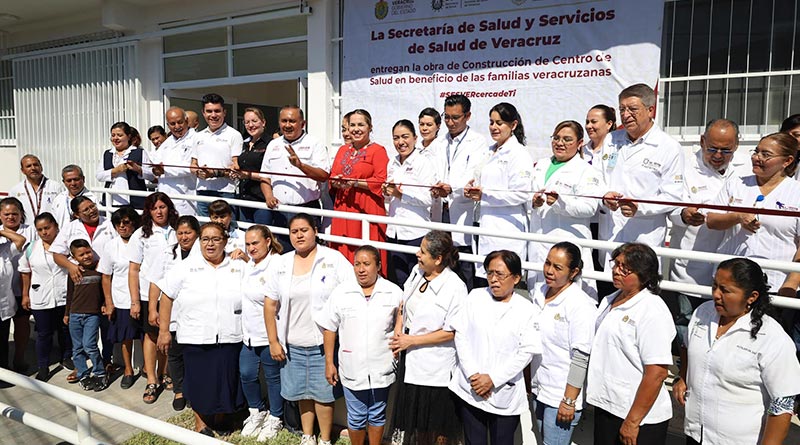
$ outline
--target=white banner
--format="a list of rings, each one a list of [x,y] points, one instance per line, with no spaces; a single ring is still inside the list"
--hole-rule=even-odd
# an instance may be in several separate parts
[[[655,88],[659,77],[660,49],[662,30],[663,0],[594,0],[570,2],[542,0],[345,0],[342,105],[344,112],[363,107],[373,115],[373,139],[385,145],[391,154],[391,125],[404,118],[416,123],[419,111],[430,106],[442,112],[444,99],[448,94],[461,93],[469,97],[473,105],[470,126],[488,137],[488,110],[498,102],[509,102],[517,107],[522,117],[529,148],[549,152],[549,137],[559,121],[570,119],[583,123],[588,110],[598,102],[617,107],[617,95],[624,87],[642,82]]]

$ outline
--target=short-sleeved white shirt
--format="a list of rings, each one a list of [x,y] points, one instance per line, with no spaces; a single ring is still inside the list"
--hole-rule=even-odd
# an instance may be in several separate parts
[[[13,294],[18,297],[21,297],[21,280],[18,271],[19,262],[22,252],[18,252],[11,260],[14,271],[11,281],[11,287]],[[38,234],[35,228],[26,224],[21,224],[16,231],[16,233],[25,237],[26,241],[23,247],[23,251],[31,243],[39,239]],[[7,241],[5,242],[10,242],[6,237],[0,237],[0,242]]]
[[[72,221],[65,227],[60,230],[56,238],[51,245],[49,251],[52,253],[56,253],[70,256],[70,244],[77,239],[83,239],[89,242],[92,248],[95,260],[99,262],[106,250],[106,245],[118,235],[110,221],[100,215],[100,220],[92,238],[91,239],[82,221],[78,219]]]
[[[424,282],[423,273],[415,265],[404,286],[404,308],[413,307],[413,318],[409,324],[407,308],[404,317],[404,329],[410,335],[423,335],[441,330],[454,332],[453,319],[459,312],[467,296],[467,287],[456,273],[446,267],[436,278],[429,282],[425,292],[418,291]],[[406,352],[405,371],[405,383],[426,386],[444,387],[448,385],[456,365],[456,354],[454,341],[449,341],[435,345],[415,346],[409,347]]]
[[[717,252],[721,253],[750,258],[764,258],[785,261],[792,261],[800,241],[800,218],[785,216],[759,215],[761,226],[755,233],[742,229],[740,223],[726,230]],[[714,202],[715,204],[792,211],[797,212],[800,208],[800,183],[787,177],[759,203],[756,198],[761,195],[755,175],[738,178],[734,177],[727,181]],[[765,270],[771,289],[777,289],[784,283],[786,272],[773,270]]]
[[[42,183],[36,191],[27,178],[22,181],[11,188],[8,196],[17,198],[22,203],[25,214],[26,221],[32,225],[35,217],[39,214],[46,212],[52,212],[52,207],[57,195],[62,192],[65,188],[59,183],[43,176]]]
[[[4,237],[0,237],[0,321],[4,321],[13,317],[17,310],[16,298],[12,289],[12,276],[17,275],[13,261],[21,253],[13,242]]]
[[[676,331],[671,313],[661,298],[644,288],[636,295],[621,305],[611,309],[612,303],[619,293],[618,291],[604,298],[600,303],[589,365],[586,392],[586,401],[620,418],[625,418],[633,404],[646,365],[671,365],[673,361],[671,347]],[[669,420],[672,416],[672,405],[666,389],[662,384],[654,404],[641,424],[654,424]]]
[[[59,228],[62,230],[73,220],[71,206],[71,201],[78,196],[84,196],[90,199],[95,203],[99,203],[94,193],[85,188],[78,194],[74,197],[69,195],[69,191],[65,190],[58,194],[54,199],[51,211],[56,220],[59,225]]]
[[[195,146],[198,142],[198,134],[191,128],[178,140],[171,134],[157,150],[150,155],[154,163],[164,163],[164,174],[158,178],[157,190],[170,195],[179,194],[194,195],[197,184],[197,179],[186,166],[190,165]],[[194,202],[189,201],[175,200],[176,208],[182,216],[186,214],[192,215],[196,214]]]
[[[192,256],[202,256],[199,249],[199,240],[196,240],[189,253],[186,258],[182,258],[182,252],[180,247],[177,243],[169,246],[157,254],[152,256],[148,259],[150,263],[145,279],[149,282],[158,285],[174,266]],[[170,325],[169,330],[174,333],[177,329],[177,316],[179,313],[182,300],[174,300],[170,318]]]
[[[290,145],[302,162],[307,165],[329,172],[331,167],[331,162],[327,148],[316,138],[304,132],[300,138],[290,143],[283,136],[269,141],[261,166],[261,171],[275,173],[264,175],[271,180],[273,195],[280,203],[290,205],[298,205],[320,199],[320,183],[312,179],[280,175],[280,173],[294,175],[305,175],[302,171],[290,163],[286,146]]]
[[[105,245],[105,252],[101,257],[96,269],[101,274],[111,276],[111,297],[115,308],[124,309],[130,309],[131,303],[131,298],[128,279],[130,262],[127,257],[128,243],[122,237],[118,236]]]
[[[141,301],[149,301],[149,286],[148,273],[153,259],[163,251],[177,242],[176,231],[170,226],[163,227],[153,224],[153,231],[151,236],[145,238],[141,227],[134,232],[128,244],[127,259],[131,262],[140,264],[139,279],[139,292]]]
[[[431,222],[431,205],[433,201],[429,188],[415,185],[434,185],[436,181],[436,172],[431,166],[430,158],[414,150],[401,165],[399,155],[392,157],[387,168],[387,182],[392,182],[400,186],[402,194],[401,198],[388,197],[389,205],[388,216],[420,222]],[[392,238],[396,237],[400,240],[411,240],[423,237],[428,233],[428,229],[388,224],[387,229],[387,237]],[[413,184],[405,187],[401,184]]]
[[[506,416],[523,414],[528,408],[523,372],[535,355],[542,352],[541,340],[535,326],[537,311],[531,302],[515,292],[509,301],[501,302],[494,299],[488,288],[478,288],[470,292],[458,314],[454,317],[455,341],[458,358],[458,366],[448,387],[461,399],[468,404],[489,413]],[[481,397],[471,388],[470,377],[477,373],[488,374],[494,386],[487,398]]]
[[[800,365],[797,360],[793,342],[778,323],[767,314],[762,317],[763,324],[755,339],[750,337],[751,318],[748,314],[739,318],[729,330],[717,340],[716,335],[720,320],[713,301],[708,301],[697,308],[690,321],[688,337],[688,359],[686,413],[684,428],[685,434],[697,440],[709,445],[747,445],[760,443],[767,410],[772,399],[793,396],[800,393]]]
[[[42,242],[39,238],[27,247],[19,259],[18,272],[23,273],[30,273],[31,277],[29,293],[31,309],[36,310],[51,309],[66,304],[67,281],[68,277],[67,272],[55,263],[51,253],[45,250]]]
[[[175,265],[170,271],[157,285],[168,297],[181,302],[180,310],[177,316],[177,339],[179,343],[189,344],[239,343],[242,339],[241,315],[242,311],[242,286],[246,263],[240,260],[231,260],[228,256],[215,268],[200,255],[190,255],[187,259]]]
[[[539,314],[536,323],[542,342],[542,355],[535,358],[532,364],[532,392],[537,395],[537,400],[550,406],[559,406],[564,394],[572,358],[575,350],[590,354],[592,345],[596,307],[595,300],[583,291],[578,283],[573,283],[565,289],[551,302],[545,304],[545,298],[548,288],[545,283],[540,283],[534,291],[533,304]],[[581,392],[576,400],[576,410],[583,409],[583,395]]]
[[[244,280],[242,304],[242,331],[244,344],[252,347],[267,346],[269,342],[264,317],[264,310],[265,290],[268,278],[267,269],[271,261],[279,255],[268,255],[257,264],[251,259],[247,264]]]
[[[312,321],[322,309],[334,288],[343,282],[356,280],[352,264],[338,251],[318,245],[311,272],[311,297]],[[288,331],[294,328],[289,325],[290,298],[293,274],[295,251],[291,251],[271,260],[267,270],[268,279],[264,291],[266,297],[279,302],[279,307],[277,317],[277,331],[279,344],[286,350],[286,340]],[[317,338],[317,344],[323,344],[322,333],[317,331],[313,333]]]
[[[367,300],[359,283],[347,282],[341,284],[334,289],[323,310],[314,319],[321,328],[338,333],[339,345],[338,355],[339,365],[339,373],[343,386],[354,391],[389,387],[395,380],[395,362],[392,351],[388,346],[393,335],[397,311],[402,300],[402,290],[395,284],[379,276],[369,299]]]
[[[213,133],[208,127],[197,133],[197,142],[194,146],[194,151],[191,157],[197,160],[198,166],[213,168],[230,168],[233,163],[233,158],[240,156],[243,145],[243,139],[241,133],[224,123]],[[226,177],[218,177],[214,178],[197,180],[197,190],[207,190],[234,193],[236,189],[235,183]]]

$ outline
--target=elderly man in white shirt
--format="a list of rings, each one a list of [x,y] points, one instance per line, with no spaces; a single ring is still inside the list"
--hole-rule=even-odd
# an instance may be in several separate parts
[[[700,141],[700,149],[686,158],[686,169],[684,173],[684,202],[703,204],[713,202],[727,179],[736,174],[732,161],[737,151],[739,140],[739,129],[736,123],[727,119],[715,119],[708,123]],[[724,232],[709,229],[705,225],[705,211],[694,207],[677,208],[670,216],[673,226],[671,233],[670,245],[679,249],[715,253],[723,240]],[[691,284],[710,285],[713,277],[714,264],[701,261],[694,261],[678,258],[673,261],[670,270],[670,280]],[[677,298],[678,308],[678,317],[676,321],[678,331],[685,342],[686,327],[693,311],[702,301],[694,295],[679,294]]]
[[[198,139],[191,156],[192,173],[198,177],[196,190],[198,195],[228,199],[235,198],[236,185],[232,177],[232,170],[239,170],[238,157],[242,150],[243,140],[241,133],[225,123],[226,112],[224,108],[224,99],[219,95],[212,92],[203,96],[203,116],[209,126],[198,133]],[[208,202],[198,202],[197,211],[198,216],[208,216]]]
[[[43,172],[43,168],[38,157],[32,154],[25,154],[20,161],[20,169],[25,179],[13,187],[9,192],[9,196],[17,198],[22,202],[26,221],[32,222],[35,217],[44,212],[50,212],[55,199],[58,194],[62,192],[63,188],[57,183],[44,176]]]
[[[185,111],[178,107],[172,107],[167,110],[165,117],[171,134],[162,144],[157,151],[152,153],[152,162],[159,165],[152,167],[153,175],[158,178],[157,190],[172,196],[176,194],[194,195],[197,187],[197,179],[186,166],[191,164],[195,146],[198,142],[197,133],[188,124]],[[178,199],[173,199],[176,209],[180,215],[195,215],[197,211],[195,202]]]
[[[51,212],[57,221],[59,228],[63,230],[67,224],[76,218],[71,209],[71,200],[79,196],[85,196],[95,202],[97,202],[96,195],[85,187],[85,176],[80,166],[73,164],[65,166],[62,170],[62,181],[66,189],[57,195],[52,205]]]
[[[657,127],[653,120],[656,98],[653,89],[644,84],[637,84],[624,89],[619,95],[619,111],[624,129],[611,132],[609,144],[604,144],[600,153],[593,161],[593,165],[601,171],[609,190],[604,196],[603,203],[606,207],[600,218],[600,239],[618,242],[640,242],[653,247],[663,246],[666,234],[667,216],[677,207],[637,203],[635,199],[642,199],[681,202],[683,195],[684,155],[680,144]]]

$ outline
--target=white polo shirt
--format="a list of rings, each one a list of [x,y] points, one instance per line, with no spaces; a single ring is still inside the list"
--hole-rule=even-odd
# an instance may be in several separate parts
[[[418,290],[425,281],[418,265],[415,265],[404,286],[404,331],[410,335],[422,335],[442,330],[449,332],[454,332],[453,320],[460,310],[467,296],[467,287],[456,273],[447,267],[437,277],[430,281],[424,294]],[[412,346],[406,350],[405,373],[405,383],[425,386],[444,387],[448,385],[456,365],[456,354],[454,340],[434,345]]]
[[[673,318],[661,297],[644,288],[628,301],[615,308],[610,308],[619,291],[613,293],[601,300],[597,313],[596,329],[589,363],[586,390],[586,401],[624,420],[632,406],[646,365],[672,365],[671,343],[676,334]],[[654,424],[669,420],[672,416],[672,406],[667,390],[662,384],[654,404],[643,420],[641,424]]]
[[[127,257],[128,243],[122,237],[118,236],[105,245],[105,251],[101,257],[96,268],[97,272],[111,277],[111,291],[112,301],[115,307],[119,309],[130,309],[131,303],[131,298],[128,281],[130,262]]]
[[[338,332],[339,346],[338,352],[339,374],[343,386],[354,391],[389,387],[395,380],[395,361],[389,343],[393,336],[397,312],[402,299],[402,290],[395,284],[379,276],[369,300],[366,298],[360,285],[356,282],[344,282],[334,289],[323,310],[317,314],[315,320],[320,327],[329,331]]]
[[[57,195],[54,200],[50,211],[51,211],[58,224],[60,229],[64,229],[66,225],[70,223],[73,219],[73,213],[70,204],[73,199],[79,196],[84,196],[90,199],[95,203],[99,202],[94,193],[85,188],[79,193],[79,194],[73,197],[69,195],[69,191],[65,190]]]
[[[237,157],[241,154],[243,143],[242,135],[238,131],[224,123],[213,133],[208,127],[197,133],[197,139],[191,158],[196,159],[198,166],[213,168],[230,168],[233,163],[232,158]],[[228,177],[218,177],[207,179],[197,179],[197,190],[206,190],[231,193],[236,192],[236,185]]]
[[[139,292],[141,301],[149,301],[149,288],[150,280],[148,280],[149,271],[152,266],[153,259],[167,248],[177,243],[176,232],[172,227],[168,225],[163,228],[153,223],[152,228],[152,236],[145,238],[141,227],[136,230],[131,237],[128,244],[127,259],[131,262],[140,264],[139,279]]]
[[[56,197],[65,189],[59,182],[43,177],[39,188],[35,190],[33,186],[26,177],[23,181],[10,188],[8,196],[17,198],[22,203],[26,221],[28,224],[33,225],[33,221],[36,216],[42,213],[52,211],[52,207]]]
[[[246,263],[240,260],[232,260],[226,256],[220,264],[215,267],[207,262],[201,255],[191,255],[179,263],[157,284],[164,294],[176,301],[181,300],[180,310],[177,316],[177,341],[183,344],[209,344],[238,343],[242,341],[241,315],[242,311],[242,284],[245,272]]]
[[[184,259],[179,245],[176,243],[148,258],[149,265],[147,273],[146,280],[151,283],[155,283],[156,287],[172,269],[176,265],[192,256],[202,257],[199,247],[199,239],[197,239],[191,249],[188,256]],[[175,300],[172,307],[169,330],[176,333],[177,327],[177,316],[181,310],[180,307],[183,300]]]
[[[399,155],[391,157],[387,170],[387,182],[392,182],[399,186],[402,193],[401,198],[388,197],[389,205],[388,216],[420,222],[431,222],[431,205],[433,201],[429,188],[415,186],[420,184],[433,186],[436,182],[436,171],[431,166],[430,158],[420,153],[415,149],[401,165]],[[429,229],[402,226],[391,224],[387,226],[387,237],[402,240],[411,240],[423,237],[428,233]],[[403,186],[403,184],[416,184],[413,186]]]
[[[532,364],[532,392],[537,395],[537,400],[552,407],[558,407],[564,395],[571,362],[575,350],[590,355],[594,333],[592,326],[595,320],[596,310],[595,300],[582,290],[578,282],[571,284],[549,303],[545,304],[545,297],[548,287],[545,283],[539,284],[534,291],[533,303],[538,313],[536,327],[540,335],[542,344],[542,355],[537,357]],[[583,410],[583,390],[576,399],[576,410]]]
[[[310,303],[313,320],[323,309],[325,304],[334,288],[343,282],[355,281],[355,276],[352,264],[339,252],[318,244],[311,272],[311,290]],[[279,302],[279,307],[277,317],[277,327],[278,341],[286,351],[286,341],[288,330],[292,328],[289,324],[290,299],[293,274],[295,250],[270,261],[267,271],[268,279],[263,293],[266,297]],[[318,331],[313,333],[319,345],[323,343],[322,333]]]
[[[609,191],[619,192],[626,197],[674,202],[681,202],[683,198],[683,188],[684,160],[683,147],[654,124],[647,133],[635,141],[630,141],[625,129],[615,131],[606,136],[608,143],[604,143],[600,153],[593,158],[592,166],[600,170]],[[655,247],[662,246],[665,240],[668,214],[677,207],[639,203],[637,213],[631,218],[623,216],[619,209],[613,212],[604,207],[599,220],[600,239],[618,242],[639,242]]]
[[[744,231],[739,223],[724,231],[724,238],[716,252],[750,258],[764,258],[783,261],[792,261],[800,241],[800,218],[786,216],[758,215],[761,226],[756,232]],[[738,178],[734,177],[727,181],[714,202],[715,204],[745,207],[756,207],[776,210],[799,211],[798,198],[800,194],[800,183],[787,177],[761,201],[757,201],[757,197],[761,195],[755,175]],[[786,278],[785,271],[765,270],[771,289],[778,290]]]
[[[531,302],[515,292],[509,301],[504,303],[494,299],[488,288],[479,288],[470,292],[460,313],[455,317],[453,325],[456,331],[455,341],[458,358],[458,367],[449,385],[450,390],[467,403],[485,412],[506,416],[523,414],[528,408],[523,372],[535,355],[542,353],[541,339],[535,325],[537,318],[537,311]],[[480,397],[472,390],[469,377],[477,373],[489,374],[494,386],[488,398]]]
[[[719,322],[719,315],[715,309],[713,301],[708,301],[697,308],[690,321],[688,339],[688,361],[686,411],[684,427],[685,435],[709,445],[747,445],[760,443],[768,408],[772,399],[800,394],[800,368],[795,353],[794,343],[774,319],[766,315],[762,317],[763,324],[754,340],[750,336],[751,318],[748,314],[739,318],[729,330],[719,338],[715,339]]]
[[[293,175],[306,175],[302,171],[290,163],[286,146],[290,145],[300,159],[304,164],[330,172],[331,162],[327,149],[321,141],[304,131],[300,138],[290,143],[282,136],[270,141],[266,149],[260,170],[278,174],[272,175],[263,175],[271,180],[273,195],[281,204],[294,205],[303,204],[320,199],[320,183],[310,178],[305,178],[279,175],[283,173]]]
[[[151,155],[153,163],[161,163],[165,164],[163,176],[158,177],[157,190],[171,196],[177,194],[194,195],[197,185],[197,179],[188,168],[181,168],[173,166],[187,166],[191,164],[192,155],[199,139],[194,129],[190,128],[181,138],[177,139],[172,135],[155,151]],[[176,208],[181,215],[194,215],[196,211],[196,205],[193,201],[174,200]]]
[[[243,343],[247,346],[253,347],[268,346],[269,342],[264,317],[264,307],[266,282],[270,278],[266,271],[271,261],[279,255],[269,255],[256,264],[251,258],[245,269],[242,304],[242,325]]]
[[[723,175],[704,163],[702,149],[686,159],[685,186],[685,195],[684,202],[697,203],[710,203],[714,201],[727,180],[734,175],[734,169],[730,164]],[[680,214],[684,208],[678,208],[669,216],[672,222],[671,239],[670,246],[684,250],[688,250],[715,253],[723,240],[724,232],[710,229],[704,224],[700,226],[687,226],[682,220]],[[714,274],[715,267],[713,263],[687,260],[683,258],[675,258],[672,262],[670,280],[691,284],[710,285]],[[707,214],[709,210],[701,209],[702,214]]]
[[[118,235],[113,226],[110,219],[106,219],[101,215],[96,229],[92,238],[90,238],[83,222],[79,219],[74,220],[61,229],[48,250],[52,253],[56,253],[70,256],[70,244],[77,239],[83,239],[89,242],[92,248],[95,260],[99,262],[106,250],[106,245]]]
[[[67,283],[68,276],[67,272],[55,263],[51,253],[45,250],[41,240],[37,239],[33,243],[28,245],[19,259],[18,272],[31,274],[31,285],[29,291],[31,310],[51,309],[66,304]]]

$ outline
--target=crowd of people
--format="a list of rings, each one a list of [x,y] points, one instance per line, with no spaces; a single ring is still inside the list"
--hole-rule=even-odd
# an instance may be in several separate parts
[[[584,125],[572,119],[554,125],[549,155],[537,160],[527,147],[522,117],[512,103],[497,103],[488,114],[490,143],[471,125],[471,100],[459,94],[445,98],[442,115],[434,107],[421,110],[416,123],[402,118],[392,127],[393,153],[373,140],[371,114],[360,108],[343,116],[343,145],[331,157],[321,141],[306,133],[303,111],[295,105],[280,109],[278,135],[265,136],[266,120],[260,108],[247,108],[243,115],[247,138],[227,124],[223,98],[213,93],[203,97],[204,130],[180,107],[166,110],[165,127],[152,126],[146,134],[155,149],[145,151],[139,131],[122,121],[111,126],[111,148],[103,153],[95,175],[107,188],[153,192],[144,197],[113,194],[111,218],[104,217],[79,165],[64,166],[61,185],[46,178],[35,154],[20,159],[24,180],[0,201],[0,366],[26,372],[24,356],[32,315],[36,326],[37,380],[50,380],[54,336],[58,341],[58,363],[72,371],[66,379],[86,390],[104,391],[120,364],[122,389],[132,388],[137,376],[132,361],[133,342],[142,342],[145,404],[154,403],[165,389],[172,390],[175,410],[192,407],[196,431],[209,435],[242,427],[241,434],[265,440],[275,437],[296,409],[303,445],[332,441],[335,399],[344,396],[351,443],[378,443],[387,435],[397,444],[512,444],[522,415],[531,415],[545,444],[568,444],[586,406],[594,406],[594,444],[664,444],[673,409],[665,382],[677,350],[680,375],[673,383],[673,397],[685,407],[687,444],[780,444],[786,436],[800,386],[800,318],[788,311],[775,321],[768,292],[796,296],[800,274],[761,269],[750,257],[800,261],[798,159],[800,115],[788,117],[780,132],[762,137],[747,163],[738,151],[738,124],[722,117],[708,123],[696,153],[684,149],[653,122],[656,96],[652,88],[639,83],[621,91],[617,110],[601,103],[588,110]],[[284,211],[284,204],[320,210],[324,193],[330,194],[333,210],[396,217],[398,224],[369,224],[370,240],[418,247],[416,255],[319,240],[320,217]],[[682,249],[735,255],[719,265],[679,258],[670,265],[670,280],[713,287],[713,300],[660,290],[662,264],[653,249],[666,243]],[[404,225],[400,220],[482,227],[504,237],[445,232]],[[332,217],[330,235],[361,239],[361,221]],[[612,251],[592,251],[569,241],[594,238],[622,243]],[[536,232],[563,240],[554,244],[505,237]],[[583,279],[583,270],[610,271],[612,283]],[[464,252],[486,256],[480,265],[458,260]],[[243,425],[234,425],[232,414],[246,407],[250,412]],[[8,337],[13,319],[15,352],[10,366]],[[230,205],[233,198],[265,204],[256,208]],[[288,228],[289,237],[274,235],[268,226]],[[523,271],[525,260],[543,266],[541,271]],[[177,195],[208,197],[198,202]],[[111,356],[117,343],[122,357]],[[266,395],[258,380],[264,373]]]

